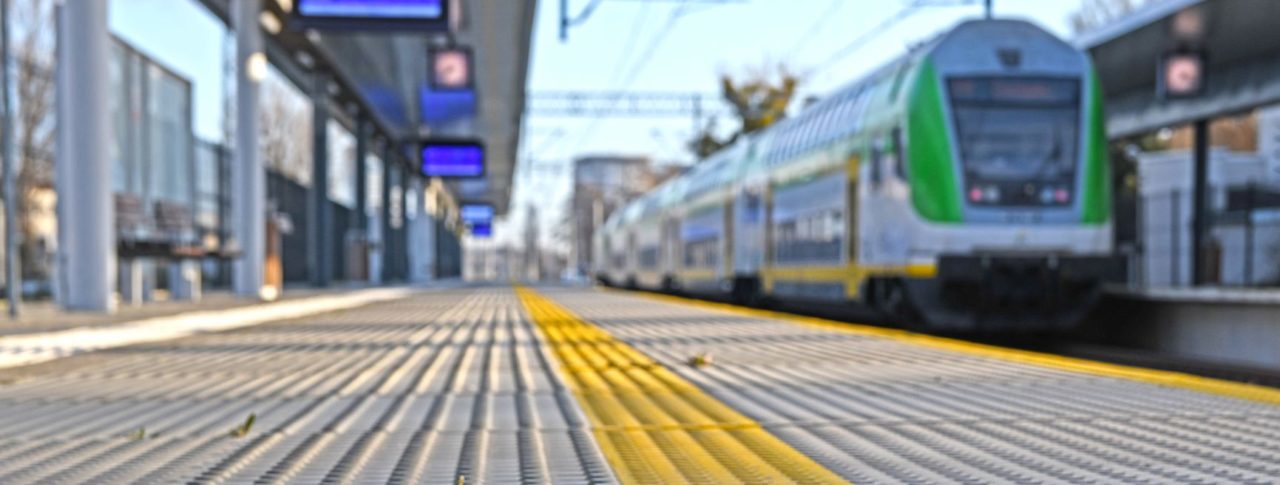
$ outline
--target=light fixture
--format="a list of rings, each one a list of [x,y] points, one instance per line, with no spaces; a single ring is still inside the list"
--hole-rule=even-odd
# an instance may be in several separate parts
[[[268,73],[268,61],[264,53],[260,52],[255,52],[248,57],[245,67],[248,79],[256,83],[262,82],[266,77]]]
[[[260,15],[260,23],[264,30],[273,35],[279,34],[282,29],[282,24],[280,20],[276,15],[269,11],[263,10]]]

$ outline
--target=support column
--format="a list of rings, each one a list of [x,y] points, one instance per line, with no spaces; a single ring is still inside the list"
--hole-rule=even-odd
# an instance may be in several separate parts
[[[399,275],[401,279],[407,281],[411,276],[410,260],[408,255],[409,251],[409,233],[411,229],[410,221],[408,219],[408,194],[410,187],[410,178],[409,173],[402,163],[398,168],[399,175],[400,211],[399,210],[401,225],[398,237],[399,253],[398,257],[399,263]]]
[[[362,113],[357,116],[355,133],[356,139],[355,154],[356,174],[356,186],[355,190],[356,198],[351,228],[361,235],[365,234],[368,226],[367,209],[367,177],[365,160],[369,152],[369,146],[372,128],[366,115]]]
[[[61,304],[68,310],[110,312],[115,310],[113,295],[116,283],[114,218],[109,151],[110,137],[108,103],[108,74],[109,44],[107,1],[73,1],[65,3],[61,10],[57,77],[59,146],[56,180],[57,185],[61,258],[59,270],[65,291]]]
[[[354,282],[369,280],[372,270],[369,264],[370,245],[368,236],[367,197],[367,169],[365,161],[371,134],[367,116],[360,112],[356,117],[354,134],[356,139],[355,154],[355,204],[349,223],[346,252],[347,278]]]
[[[232,26],[236,33],[236,110],[234,162],[232,169],[232,202],[233,228],[241,253],[233,265],[234,289],[237,296],[249,298],[263,298],[265,242],[265,172],[259,157],[258,144],[258,107],[261,72],[255,72],[255,63],[265,70],[266,59],[262,47],[262,35],[259,23],[261,0],[239,0],[232,3]]]
[[[1198,286],[1208,282],[1208,266],[1206,260],[1209,238],[1211,210],[1209,206],[1209,188],[1208,174],[1210,133],[1208,120],[1199,120],[1194,123],[1194,167],[1192,185],[1193,190],[1192,227],[1192,286]]]
[[[395,264],[393,237],[393,230],[391,226],[391,196],[392,178],[398,167],[394,161],[395,155],[394,142],[389,140],[385,146],[383,161],[383,172],[381,192],[381,204],[379,217],[381,222],[381,248],[382,258],[381,278],[382,282],[389,282],[392,278],[393,273],[392,268]]]
[[[329,166],[327,129],[329,118],[328,87],[330,81],[328,74],[319,72],[315,76],[312,95],[313,105],[313,170],[310,215],[311,236],[309,239],[312,250],[309,254],[311,258],[311,282],[314,287],[326,287],[332,282],[333,242],[333,231],[332,210],[328,196]]]

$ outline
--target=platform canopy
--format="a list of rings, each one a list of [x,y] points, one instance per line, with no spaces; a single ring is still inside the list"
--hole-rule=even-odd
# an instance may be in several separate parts
[[[1078,46],[1090,52],[1100,77],[1107,104],[1109,133],[1112,138],[1131,136],[1170,126],[1246,111],[1261,106],[1280,102],[1280,29],[1275,21],[1280,18],[1280,0],[1167,0],[1154,3],[1115,23],[1083,35],[1075,41]],[[1175,37],[1173,23],[1180,13],[1197,8],[1203,21],[1202,41],[1197,44],[1207,55],[1207,88],[1203,95],[1189,99],[1161,100],[1157,94],[1157,68],[1163,55],[1186,44]]]
[[[488,203],[504,214],[508,206],[523,111],[525,86],[536,1],[450,1],[453,30],[451,34],[415,31],[323,30],[291,30],[285,11],[297,1],[263,0],[266,8],[285,18],[283,31],[268,36],[267,53],[270,58],[283,70],[322,69],[331,74],[339,89],[332,96],[343,106],[357,105],[371,116],[379,131],[399,142],[410,158],[417,140],[427,137],[479,138],[486,145],[486,163],[484,179],[451,183],[454,194],[464,201]],[[448,92],[434,91],[429,80],[429,56],[432,49],[458,45],[470,48],[474,61],[474,89]],[[201,0],[211,11],[225,19],[230,0]]]

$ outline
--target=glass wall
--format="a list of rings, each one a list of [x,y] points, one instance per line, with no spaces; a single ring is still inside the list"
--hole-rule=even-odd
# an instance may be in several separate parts
[[[193,243],[195,191],[194,185],[195,151],[192,127],[192,86],[189,81],[171,72],[118,39],[112,45],[109,72],[110,108],[113,121],[112,145],[108,148],[113,165],[112,170],[118,237],[127,241],[151,241],[171,243]]]

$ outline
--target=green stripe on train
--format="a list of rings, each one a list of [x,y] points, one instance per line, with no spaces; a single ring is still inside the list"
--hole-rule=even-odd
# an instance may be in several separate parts
[[[1089,79],[1090,100],[1088,106],[1088,138],[1086,143],[1087,157],[1085,164],[1084,185],[1081,189],[1082,222],[1088,224],[1101,224],[1106,222],[1110,215],[1110,176],[1108,168],[1108,146],[1104,124],[1102,93],[1097,74],[1090,70]]]
[[[924,219],[937,222],[962,222],[962,213],[952,157],[953,151],[950,143],[939,79],[931,59],[925,58],[916,78],[908,113],[908,158],[913,187],[911,194],[914,207]]]

